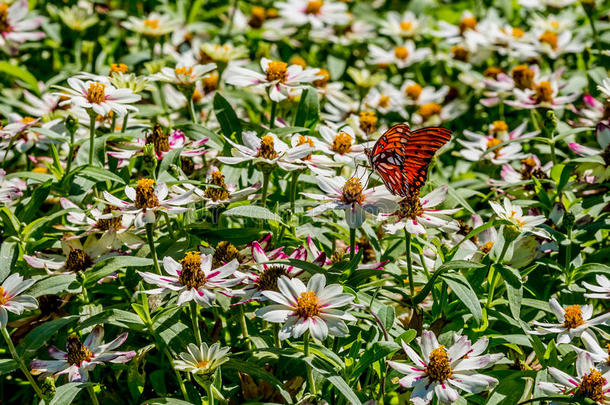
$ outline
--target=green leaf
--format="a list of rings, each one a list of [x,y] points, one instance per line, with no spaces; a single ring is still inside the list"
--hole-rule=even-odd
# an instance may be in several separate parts
[[[49,215],[46,215],[31,222],[22,230],[22,238],[27,239],[31,237],[35,237],[37,231],[49,222],[50,222],[62,216],[71,211],[69,208],[65,210],[61,210]]]
[[[222,213],[223,216],[237,216],[242,217],[253,218],[266,221],[270,220],[282,223],[281,218],[276,214],[272,212],[267,208],[253,205],[245,205],[232,208]]]
[[[466,279],[461,274],[455,273],[445,274],[444,273],[443,278],[447,284],[470,311],[479,324],[481,323],[483,316],[481,306],[478,297]]]
[[[110,181],[115,182],[121,184],[126,184],[124,180],[120,177],[114,173],[108,170],[101,167],[93,166],[85,166],[76,171],[76,176],[83,177],[87,179],[91,180],[97,183],[104,181]]]
[[[284,388],[283,383],[273,375],[264,370],[264,368],[255,364],[250,362],[246,362],[231,358],[230,360],[223,365],[223,369],[231,369],[243,372],[256,377],[272,384],[289,403],[293,402],[288,392]]]
[[[172,398],[167,397],[165,398],[158,398],[146,400],[140,405],[158,405],[156,404],[163,405],[192,405],[192,403],[183,400]]]
[[[358,377],[372,364],[392,354],[400,349],[400,345],[394,342],[380,341],[374,343],[371,347],[365,350],[363,355],[358,360],[350,376],[350,380]]]
[[[341,376],[337,375],[330,375],[332,376],[325,377],[327,381],[337,388],[341,393],[348,401],[352,405],[361,405],[362,403],[358,397]]]
[[[327,60],[327,64],[330,75],[330,79],[334,81],[338,79],[342,76],[345,71],[346,66],[347,62],[345,58],[340,58],[332,55],[328,55]]]
[[[22,225],[18,218],[6,207],[0,207],[0,217],[2,220],[4,238],[7,238],[9,236],[17,236],[19,233]]]
[[[21,342],[18,347],[19,354],[22,354],[28,351],[34,351],[39,349],[48,339],[52,338],[57,331],[78,320],[79,316],[77,315],[69,316],[49,321],[37,327],[27,334],[25,338]]]
[[[146,327],[138,315],[134,314],[134,313],[118,309],[110,309],[94,315],[86,319],[79,325],[79,329],[83,329],[100,324],[109,324],[138,331],[142,330]]]
[[[0,247],[0,280],[5,280],[9,275],[11,271],[12,267],[18,256],[19,252],[18,247],[16,242],[9,241],[5,240]]]
[[[40,92],[36,78],[28,71],[20,67],[11,64],[5,61],[0,61],[0,71],[6,74],[14,77],[25,83],[29,89],[33,91],[40,96]]]
[[[133,256],[115,256],[96,263],[94,267],[85,272],[86,286],[93,285],[103,278],[122,268],[131,267],[153,266],[153,259]]]
[[[378,310],[377,315],[388,332],[392,328],[395,318],[395,310],[393,306],[384,305]]]
[[[315,89],[308,87],[302,93],[295,117],[294,126],[311,128],[319,121],[319,101],[317,93]]]
[[[88,385],[87,383],[67,383],[57,387],[55,395],[50,402],[50,405],[67,405],[71,404],[80,391]]]
[[[11,359],[0,359],[0,375],[5,374],[7,374],[13,371],[18,368],[18,364],[15,360]]]
[[[397,337],[396,337],[394,341],[400,345],[403,341],[406,345],[407,344],[413,340],[417,335],[417,331],[413,329],[409,329]]]
[[[50,192],[52,183],[50,179],[36,188],[33,192],[28,203],[26,204],[24,208],[17,213],[17,215],[21,221],[27,223],[31,221],[38,216],[38,211],[41,205],[44,203]]]
[[[519,321],[520,317],[520,312],[522,303],[523,295],[523,286],[516,287],[514,286],[506,280],[505,283],[506,285],[507,295],[509,303],[509,308],[514,319]]]
[[[241,141],[242,126],[234,110],[229,102],[217,91],[213,100],[213,105],[214,111],[223,133],[227,138],[237,139],[240,143]]]
[[[413,305],[416,305],[422,302],[427,297],[434,285],[436,279],[444,273],[450,270],[457,269],[475,269],[485,267],[483,264],[479,263],[471,262],[463,260],[455,260],[449,262],[443,263],[432,275],[430,279],[426,284],[422,290],[414,297],[412,301]]]
[[[52,275],[38,281],[28,290],[28,294],[37,297],[50,294],[58,294],[64,292],[76,293],[81,291],[81,285],[76,282],[76,274],[60,274],[58,275]]]

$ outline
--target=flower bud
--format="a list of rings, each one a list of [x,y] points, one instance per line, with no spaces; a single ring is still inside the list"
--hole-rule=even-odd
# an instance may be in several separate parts
[[[45,402],[47,401],[51,401],[54,397],[56,393],[56,389],[54,377],[49,376],[44,379],[44,381],[40,384],[40,388],[42,392]]]
[[[78,120],[71,114],[65,118],[64,124],[66,128],[70,134],[74,134],[78,128],[79,124]]]

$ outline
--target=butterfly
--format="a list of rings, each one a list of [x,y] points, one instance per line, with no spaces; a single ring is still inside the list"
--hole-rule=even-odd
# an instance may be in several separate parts
[[[451,131],[445,128],[435,127],[424,128],[411,131],[407,124],[399,124],[390,128],[380,137],[372,148],[366,148],[364,152],[368,158],[372,171],[379,174],[388,190],[393,194],[405,197],[417,195],[420,189],[425,183],[429,164],[436,151],[451,139]]]

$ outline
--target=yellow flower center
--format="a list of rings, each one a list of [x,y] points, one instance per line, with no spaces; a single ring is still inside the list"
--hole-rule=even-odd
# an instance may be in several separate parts
[[[508,126],[505,121],[501,120],[497,120],[499,121],[494,121],[492,124],[492,129],[493,133],[499,133],[508,131]]]
[[[550,81],[542,81],[537,85],[535,86],[536,96],[536,102],[541,103],[543,102],[551,104],[553,103],[553,90]]]
[[[272,266],[262,271],[256,284],[259,290],[279,291],[278,284],[278,279],[282,276],[286,276],[291,278],[286,271],[285,267],[281,266]]]
[[[122,224],[122,216],[118,215],[111,218],[105,219],[99,219],[97,222],[97,227],[101,230],[107,231],[108,230],[117,230],[121,228]],[[110,214],[113,210],[117,210],[119,208],[112,206],[108,205],[103,209],[103,214]]]
[[[328,70],[324,69],[320,69],[318,75],[319,76],[321,76],[321,78],[314,81],[313,80],[313,85],[319,88],[321,88],[325,87],[330,79],[330,73]]]
[[[8,21],[8,12],[9,6],[6,4],[0,4],[0,32],[3,33],[7,33],[11,31],[11,29],[10,25]]]
[[[341,198],[341,201],[347,204],[357,203],[360,204],[364,201],[364,195],[362,195],[363,187],[358,177],[353,177],[346,181],[344,186]]]
[[[261,157],[265,159],[272,160],[277,158],[278,154],[274,148],[274,140],[273,136],[269,135],[262,136],[260,147],[257,152],[257,157]]]
[[[408,97],[409,97],[413,100],[417,100],[419,97],[422,91],[422,86],[416,83],[414,83],[406,87],[405,91]]]
[[[163,152],[167,152],[170,150],[169,141],[169,136],[163,132],[163,128],[159,124],[155,124],[152,130],[146,136],[146,144],[153,144],[156,153],[160,154]]]
[[[394,54],[396,58],[403,60],[407,59],[409,55],[409,52],[405,46],[398,46],[394,48]]]
[[[143,22],[145,26],[151,29],[155,30],[159,28],[159,20],[157,19],[147,19]]]
[[[408,218],[414,220],[416,220],[419,216],[423,214],[423,208],[418,193],[415,193],[414,195],[403,198],[399,203],[398,217],[403,218]],[[415,185],[419,186],[422,184],[417,184]],[[419,182],[419,180],[416,181]]]
[[[583,375],[581,382],[575,393],[583,397],[588,398],[598,403],[602,403],[604,401],[605,397],[603,388],[607,381],[598,370],[591,368],[589,374]]]
[[[365,112],[359,112],[359,125],[360,129],[368,135],[375,131],[376,127],[377,118],[375,112]]]
[[[512,36],[516,38],[521,38],[524,36],[525,32],[525,31],[517,27],[513,27],[512,30]]]
[[[266,77],[269,82],[277,81],[280,83],[285,83],[287,76],[287,63],[279,61],[271,61],[268,65],[266,71]]]
[[[156,195],[154,190],[155,180],[151,179],[141,179],[137,181],[136,192],[136,198],[134,204],[137,208],[142,209],[153,208],[159,206],[159,201]]]
[[[610,366],[610,343],[605,345],[607,350],[608,356],[606,360],[606,365],[609,366]]]
[[[175,68],[175,71],[176,75],[181,76],[191,76],[193,72],[193,68],[191,67],[177,67],[179,68]]]
[[[563,326],[568,329],[573,329],[578,327],[584,324],[585,322],[582,316],[582,312],[579,305],[577,304],[575,305],[569,306],[565,308],[564,321]]]
[[[304,58],[300,57],[302,56],[295,55],[294,56],[293,55],[289,61],[290,66],[291,65],[297,65],[303,67],[301,68],[305,68],[307,67],[307,63]]]
[[[495,138],[489,138],[487,142],[487,149],[490,149],[502,143],[503,142],[499,139]],[[498,149],[500,149],[499,147]]]
[[[522,220],[516,217],[517,213],[517,211],[513,210],[511,210],[511,213],[509,219],[510,219],[520,227],[522,227],[525,225],[525,221]],[[499,147],[498,149],[500,149]],[[497,153],[496,154],[497,156]]]
[[[179,276],[179,282],[190,289],[193,288],[197,289],[205,284],[206,280],[205,273],[201,269],[201,255],[199,251],[191,251],[186,253],[185,257],[180,262],[182,266],[182,269]]]
[[[295,311],[298,316],[302,318],[310,318],[316,316],[321,312],[321,308],[319,303],[319,299],[313,291],[307,291],[301,293],[297,300],[297,307]]]
[[[465,48],[459,45],[458,45],[451,47],[451,51],[453,58],[457,60],[466,62],[468,60],[469,54],[470,52]]]
[[[321,0],[310,0],[307,4],[305,11],[306,14],[318,14],[320,11],[323,5],[323,1]]]
[[[487,242],[483,245],[480,248],[481,251],[486,254],[491,250],[494,244],[494,242],[492,241],[488,241],[490,242]]]
[[[5,305],[8,301],[9,300],[6,296],[6,292],[3,287],[0,286],[0,306]]]
[[[213,268],[219,267],[235,259],[239,261],[241,260],[240,252],[233,244],[227,241],[220,241],[217,245],[214,252],[213,256],[213,260],[212,264]]]
[[[465,17],[460,20],[459,25],[460,33],[463,34],[466,30],[470,29],[473,30],[475,29],[477,25],[477,21],[475,17]]]
[[[66,260],[64,267],[69,272],[78,272],[83,271],[92,266],[93,262],[91,258],[81,249],[77,249],[71,248]]]
[[[260,28],[263,24],[265,20],[266,16],[266,13],[265,8],[258,6],[254,6],[251,11],[251,17],[248,23],[251,27],[256,28]]]
[[[346,252],[347,253],[345,249],[341,248],[337,248],[331,255],[330,259],[331,263],[331,264],[335,264],[341,262],[345,256]]]
[[[210,199],[215,202],[219,201],[223,201],[229,199],[230,195],[228,191],[225,183],[224,176],[219,170],[215,170],[217,171],[212,172],[208,182],[216,187],[207,186],[204,192],[204,196]]]
[[[435,103],[429,103],[422,105],[418,110],[418,114],[421,115],[424,120],[428,120],[430,118],[435,115],[439,115],[442,110],[442,108],[439,104]]]
[[[335,137],[332,144],[331,148],[333,151],[343,155],[344,154],[351,152],[352,146],[352,136],[345,132],[339,132]]]
[[[516,87],[522,90],[529,88],[531,89],[533,85],[534,73],[527,65],[517,65],[513,70],[512,76],[515,83]]]
[[[119,63],[119,64],[112,63],[110,66],[110,74],[115,73],[126,73],[128,70],[128,68],[126,64]]]
[[[550,20],[549,22],[552,27],[556,29],[560,28],[561,23],[559,21],[555,20]]]
[[[67,363],[71,365],[75,365],[80,366],[83,361],[89,361],[93,358],[93,354],[80,340],[77,335],[73,334],[68,337],[66,346],[67,348]]]
[[[502,73],[502,69],[498,67],[490,67],[486,69],[483,74],[484,76],[496,80],[499,74]]]
[[[413,23],[410,21],[401,21],[400,23],[400,27],[402,31],[410,31],[413,27]]]
[[[200,369],[207,369],[210,362],[209,360],[203,360],[196,363],[195,366]]]
[[[105,92],[105,85],[101,83],[95,82],[94,83],[90,83],[87,95],[87,100],[91,103],[99,104],[105,101],[106,97]]]
[[[203,85],[203,89],[205,94],[208,94],[216,90],[218,83],[219,77],[217,73],[212,73],[212,74],[205,76],[202,81]]]
[[[391,99],[390,96],[383,94],[381,94],[378,102],[378,106],[381,108],[387,108],[390,104]]]
[[[425,372],[431,382],[435,381],[437,382],[441,382],[445,381],[450,378],[452,374],[452,370],[450,364],[447,352],[443,346],[439,346],[430,353],[428,364],[426,368]]]
[[[550,31],[546,31],[539,37],[539,41],[542,43],[546,43],[551,46],[552,50],[556,50],[558,45],[558,37],[556,33]]]
[[[36,119],[32,117],[26,116],[27,117],[23,117],[20,121],[24,124],[28,124],[34,122]]]
[[[298,142],[298,146],[307,144],[308,145],[312,148],[314,147],[314,142],[311,138],[306,136],[300,135],[299,138]],[[301,159],[306,160],[310,160],[312,155],[313,154],[310,154]]]

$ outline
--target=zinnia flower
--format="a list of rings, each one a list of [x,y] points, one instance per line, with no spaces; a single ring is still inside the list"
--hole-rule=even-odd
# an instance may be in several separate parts
[[[32,286],[36,282],[33,280],[24,280],[22,276],[16,273],[14,273],[5,279],[0,288],[0,328],[6,328],[8,320],[8,315],[7,311],[20,315],[25,310],[32,310],[38,308],[38,302],[34,297],[27,295],[19,295]]]

